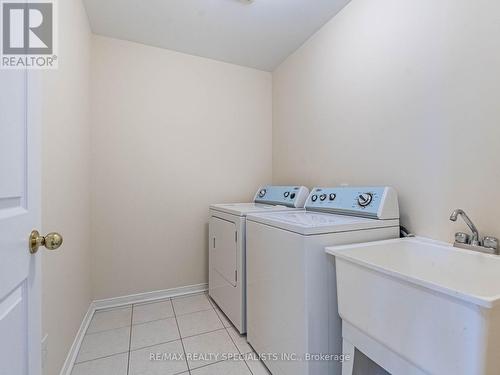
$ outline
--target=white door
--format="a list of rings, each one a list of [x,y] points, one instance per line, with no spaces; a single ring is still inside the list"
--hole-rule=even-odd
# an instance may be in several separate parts
[[[234,287],[236,286],[237,278],[237,233],[235,223],[227,220],[215,217],[212,217],[210,223],[213,235],[213,245],[214,265],[215,271],[219,273],[228,283]]]
[[[40,260],[40,253],[31,255],[28,248],[28,238],[32,229],[38,228],[40,223],[40,161],[41,157],[40,144],[39,85],[35,73],[16,70],[0,70],[0,375],[41,375],[41,361]]]

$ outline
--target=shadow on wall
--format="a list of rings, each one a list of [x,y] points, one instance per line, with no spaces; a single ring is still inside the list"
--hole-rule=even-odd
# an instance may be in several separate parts
[[[354,364],[353,375],[368,375],[366,374],[375,375],[391,375],[389,373],[379,366],[369,358],[363,353],[356,348],[355,356],[355,360]]]

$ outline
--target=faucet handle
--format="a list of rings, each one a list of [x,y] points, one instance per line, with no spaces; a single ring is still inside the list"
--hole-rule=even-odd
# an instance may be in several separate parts
[[[483,246],[487,248],[494,249],[498,249],[499,245],[499,241],[498,239],[494,237],[486,236],[483,240]]]
[[[464,244],[468,244],[470,240],[470,237],[467,233],[459,232],[455,234],[455,239],[456,243]]]

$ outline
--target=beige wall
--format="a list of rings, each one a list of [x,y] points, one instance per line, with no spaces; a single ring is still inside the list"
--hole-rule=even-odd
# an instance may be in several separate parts
[[[273,175],[275,183],[301,183],[306,185],[367,184],[392,185],[399,191],[403,223],[418,234],[449,241],[456,230],[466,228],[447,220],[453,208],[460,207],[466,209],[484,232],[500,236],[499,220],[500,202],[496,197],[500,188],[500,23],[499,19],[500,3],[486,0],[421,0],[354,0],[337,16],[275,71],[273,78]]]
[[[58,231],[64,235],[64,245],[59,251],[50,253],[44,250],[42,259],[43,295],[43,333],[48,335],[48,359],[44,373],[48,375],[58,374],[91,300],[90,263],[90,176],[89,172],[90,152],[89,101],[90,60],[90,32],[85,11],[80,0],[67,0],[58,2],[59,10],[59,69],[55,71],[43,71],[43,144],[42,167],[43,177],[42,222],[43,232]]]
[[[93,293],[95,298],[105,298],[207,282],[207,217],[209,203],[250,200],[257,186],[271,180],[271,132],[272,110],[271,75],[264,72],[124,41],[94,36],[92,59],[92,161]]]
[[[439,1],[381,0],[355,0],[273,73],[272,81],[269,73],[118,40],[91,36],[80,0],[59,2],[60,42],[60,69],[44,73],[43,232],[54,230],[64,233],[66,243],[60,252],[43,254],[43,328],[49,335],[49,355],[45,374],[58,374],[90,300],[207,282],[206,220],[209,203],[249,200],[259,184],[270,182],[312,185],[361,184],[389,184],[399,189],[403,223],[419,234],[449,241],[459,226],[447,221],[452,208],[464,207],[484,231],[499,236],[496,193],[500,188],[500,126],[500,40],[499,5],[490,1],[443,0]]]

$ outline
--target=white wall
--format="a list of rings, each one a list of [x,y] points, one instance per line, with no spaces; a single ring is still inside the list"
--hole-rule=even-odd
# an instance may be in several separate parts
[[[486,0],[475,1],[463,0],[354,0],[338,15],[275,71],[273,77],[273,175],[275,183],[299,183],[307,185],[366,184],[392,185],[399,191],[403,223],[418,234],[449,241],[457,230],[465,229],[463,224],[454,224],[447,220],[453,208],[465,208],[485,233],[500,236],[499,220],[500,202],[497,197],[500,186],[500,3]]]
[[[42,220],[43,232],[58,231],[64,236],[64,244],[57,252],[42,251],[43,303],[42,307],[43,323],[43,333],[48,335],[48,361],[44,370],[45,375],[57,375],[60,370],[91,300],[90,263],[90,141],[89,108],[90,54],[91,35],[85,11],[80,0],[58,1],[59,21],[59,70],[43,72],[43,94],[42,197]]]
[[[124,41],[95,36],[93,40],[92,67],[92,186],[93,292],[95,298],[104,298],[207,282],[207,217],[209,203],[250,200],[258,186],[271,180],[272,110],[271,74],[260,71]]]

